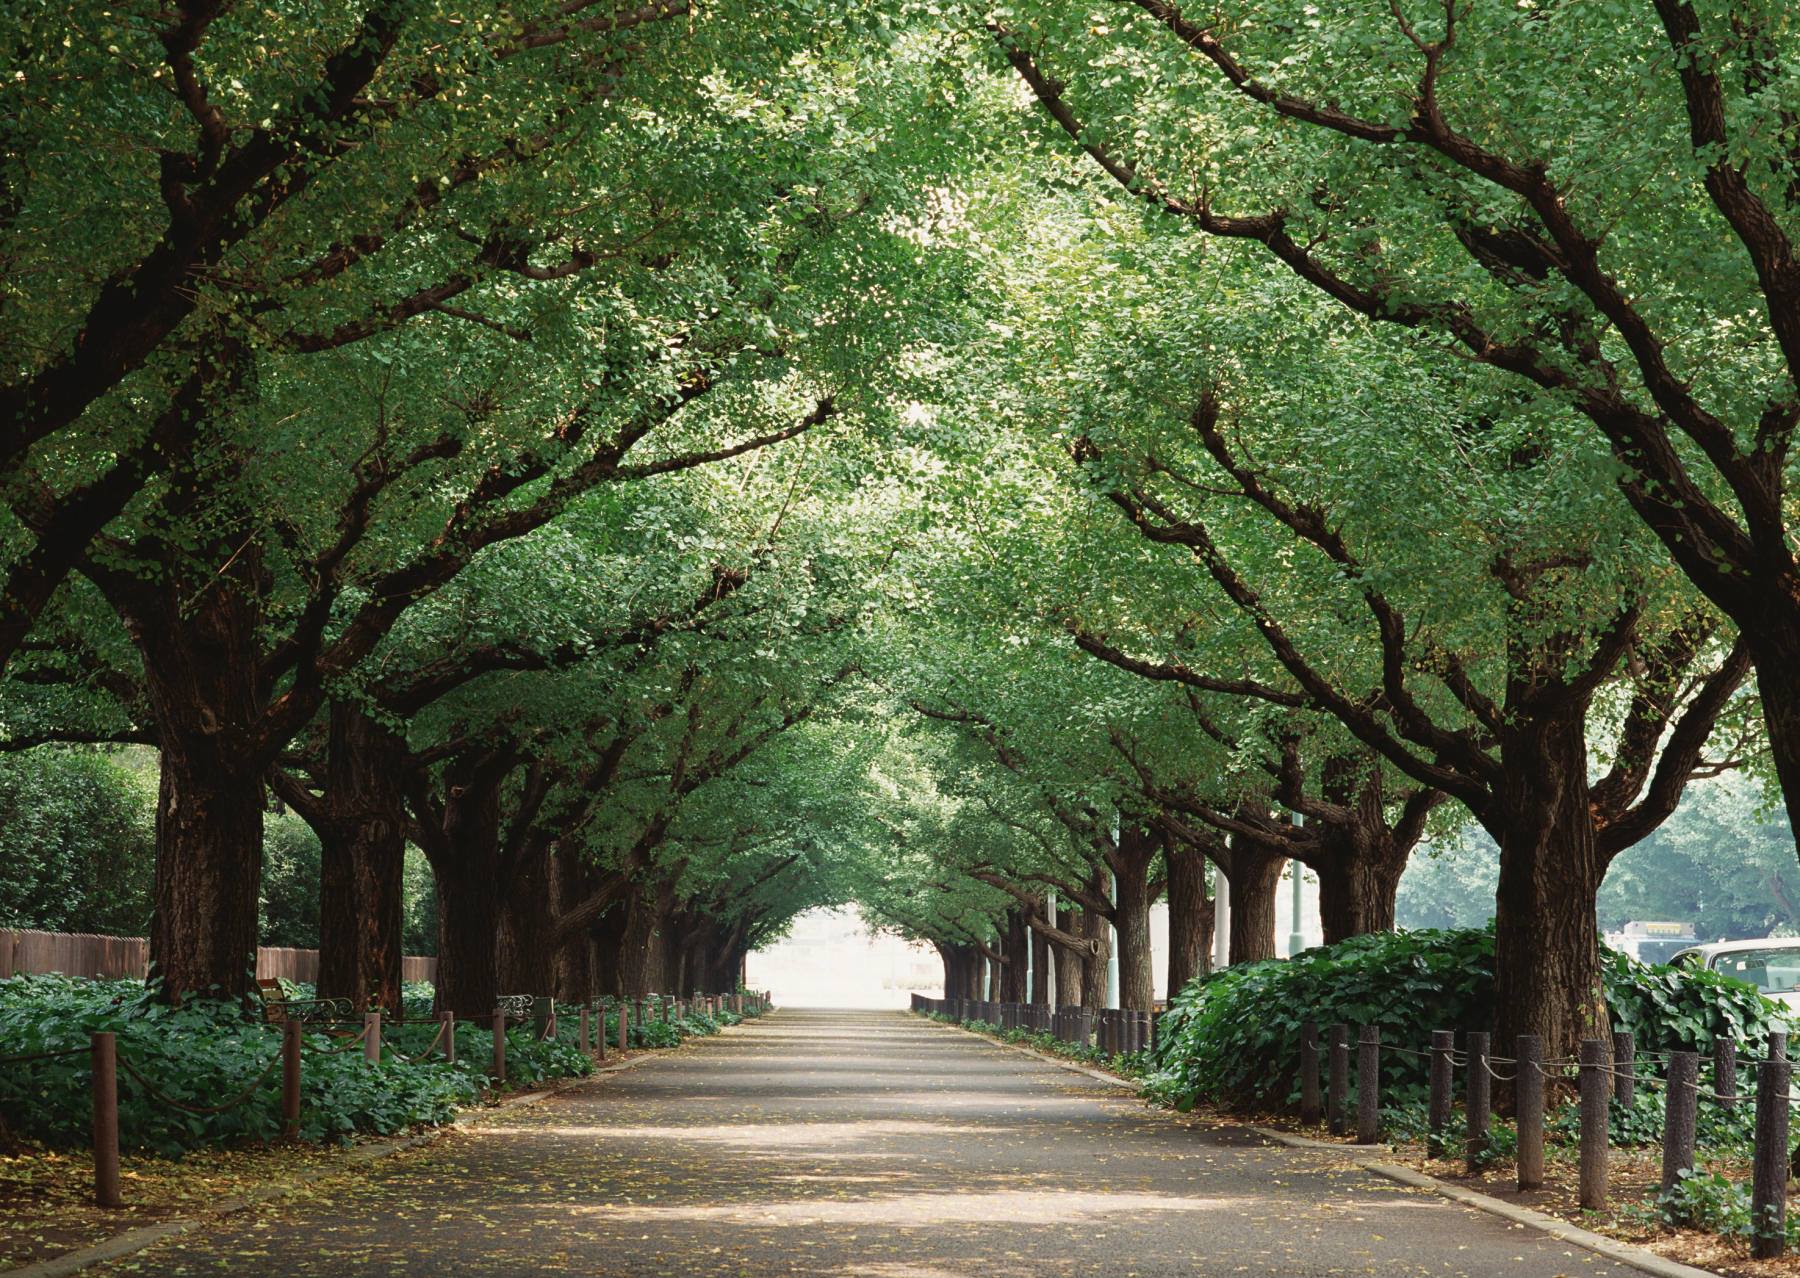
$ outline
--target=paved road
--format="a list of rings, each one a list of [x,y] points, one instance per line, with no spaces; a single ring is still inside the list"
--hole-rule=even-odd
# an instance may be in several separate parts
[[[670,1056],[512,1111],[381,1164],[314,1199],[269,1206],[139,1253],[123,1269],[160,1274],[624,1275],[819,1274],[912,1278],[1108,1275],[1625,1275],[1635,1272],[1431,1195],[1409,1190],[1345,1165],[1337,1156],[1269,1146],[1243,1130],[1146,1111],[1116,1089],[903,1013],[786,1011]]]

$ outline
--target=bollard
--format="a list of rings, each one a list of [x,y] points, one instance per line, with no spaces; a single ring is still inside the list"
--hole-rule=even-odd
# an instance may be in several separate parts
[[[363,1053],[366,1064],[375,1065],[380,1063],[382,1042],[381,1017],[380,1011],[368,1011],[363,1016]]]
[[[596,1030],[597,1059],[601,1062],[606,1062],[608,1054],[607,1009],[603,1001],[596,1008],[597,1023]]]
[[[1579,1205],[1588,1210],[1603,1210],[1606,1202],[1608,1175],[1608,1127],[1610,1090],[1605,1069],[1606,1041],[1601,1039],[1582,1039],[1579,1048],[1579,1151]]]
[[[1757,1065],[1754,1161],[1751,1210],[1752,1222],[1751,1255],[1759,1260],[1780,1257],[1785,1249],[1786,1191],[1789,1172],[1789,1145],[1791,1065],[1786,1058],[1785,1034],[1772,1032],[1769,1037],[1769,1058]]]
[[[1452,1114],[1454,1033],[1447,1030],[1434,1030],[1431,1034],[1429,1062],[1429,1093],[1427,1115],[1427,1157],[1440,1158],[1445,1156],[1447,1142],[1445,1136]]]
[[[1693,1169],[1696,1142],[1698,1053],[1677,1051],[1671,1053],[1668,1062],[1665,1089],[1665,1119],[1660,1192],[1665,1199],[1672,1194],[1683,1172]]]
[[[440,1014],[440,1020],[443,1026],[442,1035],[443,1049],[447,1063],[454,1064],[457,1058],[456,1053],[456,1030],[454,1013],[450,1011],[445,1011]]]
[[[1322,1111],[1318,1051],[1318,1027],[1316,1022],[1308,1021],[1302,1024],[1300,1059],[1301,1120],[1304,1125],[1316,1125],[1320,1120]]]
[[[590,1010],[584,1003],[579,1012],[578,1033],[578,1046],[581,1053],[585,1056],[590,1053]]]
[[[506,1013],[502,1010],[495,1010],[492,1020],[492,1058],[490,1072],[496,1082],[503,1082],[505,1078],[506,1028]]]
[[[1377,1026],[1361,1026],[1358,1048],[1358,1110],[1356,1143],[1361,1144],[1374,1144],[1379,1142],[1381,1133],[1379,1102],[1380,1096],[1380,1031]]]
[[[303,1027],[298,1020],[288,1019],[282,1024],[282,1124],[284,1138],[295,1141],[299,1137],[302,1039]]]
[[[1484,1165],[1489,1149],[1491,1118],[1491,1078],[1488,1061],[1491,1049],[1491,1038],[1488,1032],[1472,1031],[1466,1034],[1467,1068],[1465,1091],[1465,1110],[1467,1126],[1465,1141],[1465,1157],[1468,1170],[1474,1172]]]
[[[1726,1036],[1715,1039],[1713,1069],[1714,1091],[1721,1106],[1728,1111],[1735,1108],[1738,1095],[1735,1042]]]
[[[120,1184],[116,1066],[116,1040],[113,1032],[94,1032],[90,1038],[95,1202],[102,1208],[122,1207]]]
[[[627,1003],[621,1002],[618,1009],[619,1018],[618,1023],[618,1047],[621,1053],[628,1051],[629,1047],[628,1029],[629,1025],[629,1012]]]
[[[1542,1039],[1536,1035],[1519,1035],[1516,1042],[1515,1111],[1517,1135],[1517,1185],[1521,1191],[1541,1188],[1544,1181],[1544,1106],[1545,1078],[1542,1069]]]
[[[1327,1100],[1327,1117],[1328,1129],[1332,1135],[1343,1135],[1349,1130],[1348,1101],[1348,1026],[1340,1023],[1329,1027],[1329,1074]]]
[[[1619,1031],[1612,1034],[1614,1062],[1613,1090],[1615,1099],[1622,1105],[1629,1107],[1635,1102],[1635,1036],[1629,1031]]]

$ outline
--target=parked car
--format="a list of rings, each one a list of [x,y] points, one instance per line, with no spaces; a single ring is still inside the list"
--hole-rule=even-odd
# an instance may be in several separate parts
[[[1710,970],[1754,985],[1768,997],[1790,1008],[1800,1009],[1800,939],[1764,938],[1703,944],[1680,951],[1669,961],[1674,965]]]

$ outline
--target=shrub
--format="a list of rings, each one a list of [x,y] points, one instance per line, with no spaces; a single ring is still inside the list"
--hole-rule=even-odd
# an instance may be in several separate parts
[[[1369,934],[1305,952],[1293,959],[1241,965],[1197,979],[1181,991],[1160,1023],[1156,1070],[1145,1087],[1150,1098],[1183,1109],[1204,1098],[1241,1108],[1280,1108],[1298,1100],[1298,1047],[1302,1023],[1379,1026],[1387,1049],[1382,1054],[1383,1102],[1399,1107],[1423,1100],[1427,1090],[1427,1063],[1421,1053],[1434,1029],[1482,1028],[1492,1023],[1494,933],[1484,928]],[[1750,987],[1712,973],[1646,966],[1623,955],[1609,954],[1604,967],[1605,990],[1618,1028],[1631,1030],[1646,1052],[1680,1048],[1709,1052],[1715,1037],[1728,1034],[1759,1055],[1768,1031],[1786,1026],[1782,1010]]]
[[[92,1032],[113,1031],[121,1060],[119,1097],[121,1146],[173,1156],[200,1147],[270,1139],[280,1132],[279,1034],[276,1028],[248,1018],[235,1003],[194,999],[175,1009],[157,1002],[135,981],[82,981],[55,975],[0,979],[0,1055],[17,1056],[74,1049],[79,1054],[0,1069],[0,1114],[13,1132],[54,1145],[78,1145],[89,1139],[91,1077],[86,1050]],[[371,1067],[354,1041],[309,1029],[304,1042],[300,1135],[308,1141],[341,1140],[355,1133],[389,1134],[415,1125],[446,1122],[481,1093],[492,1046],[489,1030],[462,1022],[457,1029],[458,1064],[450,1065],[437,1054],[412,1062],[400,1057],[422,1055],[438,1029],[430,1023],[384,1025],[384,1036],[395,1049]],[[508,1078],[514,1084],[587,1073],[591,1065],[572,1043],[538,1042],[527,1028],[508,1033]],[[123,1066],[127,1062],[162,1095],[198,1109],[220,1104],[256,1084],[246,1102],[210,1116],[184,1113],[156,1100]]]

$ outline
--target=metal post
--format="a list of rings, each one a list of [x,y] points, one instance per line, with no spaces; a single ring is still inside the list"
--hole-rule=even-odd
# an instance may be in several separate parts
[[[1542,1039],[1536,1035],[1519,1035],[1516,1042],[1515,1110],[1517,1133],[1517,1185],[1520,1190],[1540,1189],[1544,1182],[1544,1105],[1545,1079],[1542,1069]]]
[[[117,1208],[123,1206],[120,1187],[116,1066],[116,1040],[113,1032],[93,1032],[90,1039],[95,1202],[102,1208]]]
[[[1627,1030],[1613,1033],[1614,1075],[1614,1098],[1622,1105],[1629,1107],[1635,1102],[1635,1036]]]
[[[1715,1039],[1714,1047],[1713,1074],[1714,1091],[1721,1106],[1728,1110],[1735,1109],[1738,1094],[1735,1041],[1726,1036],[1721,1036]]]
[[[506,1026],[506,1013],[498,1009],[493,1013],[492,1024],[492,1058],[490,1072],[497,1083],[505,1080]]]
[[[283,1135],[293,1141],[299,1137],[302,1036],[303,1028],[299,1020],[289,1019],[282,1024],[282,1099]]]
[[[1303,868],[1299,861],[1290,860],[1288,867],[1291,882],[1290,931],[1288,938],[1288,958],[1295,957],[1306,948],[1302,916],[1304,905]],[[1297,828],[1303,824],[1303,819],[1297,812],[1294,816],[1294,823]]]
[[[457,1058],[456,1049],[456,1035],[455,1014],[450,1011],[444,1011],[439,1015],[443,1025],[442,1035],[443,1049],[447,1063],[454,1064]]]
[[[1579,1047],[1579,1102],[1580,1142],[1579,1205],[1588,1210],[1603,1210],[1606,1202],[1608,1175],[1608,1147],[1609,1089],[1605,1070],[1606,1040],[1593,1038],[1581,1040]]]
[[[366,1064],[375,1065],[380,1063],[382,1042],[381,1015],[379,1011],[368,1011],[363,1016],[363,1053]]]
[[[1361,1026],[1358,1048],[1358,1099],[1357,1144],[1374,1144],[1379,1142],[1381,1133],[1379,1102],[1380,1098],[1380,1031],[1377,1026]]]
[[[1427,1157],[1442,1158],[1446,1151],[1445,1133],[1451,1120],[1453,1095],[1453,1067],[1454,1033],[1448,1030],[1434,1030],[1431,1034],[1429,1078]]]
[[[1769,1058],[1758,1064],[1755,1125],[1751,1255],[1759,1260],[1780,1257],[1785,1249],[1786,1190],[1789,1171],[1789,1145],[1791,1065],[1786,1058],[1785,1033],[1769,1034]]]
[[[1465,1155],[1468,1171],[1476,1171],[1484,1164],[1488,1152],[1491,1114],[1491,1079],[1488,1062],[1491,1040],[1488,1032],[1472,1031],[1466,1035],[1467,1067],[1465,1090],[1465,1105],[1467,1124]]]
[[[1329,1027],[1329,1047],[1327,1107],[1328,1130],[1334,1135],[1343,1135],[1349,1130],[1348,1101],[1348,1075],[1349,1069],[1348,1026],[1341,1023]]]
[[[1318,1026],[1316,1022],[1308,1021],[1303,1023],[1301,1031],[1300,1064],[1301,1122],[1311,1127],[1319,1122],[1322,1110],[1322,1100],[1320,1087]]]
[[[1697,1117],[1698,1053],[1677,1051],[1670,1054],[1665,1083],[1665,1119],[1660,1189],[1663,1197],[1668,1198],[1679,1182],[1682,1172],[1691,1170],[1694,1165]]]

